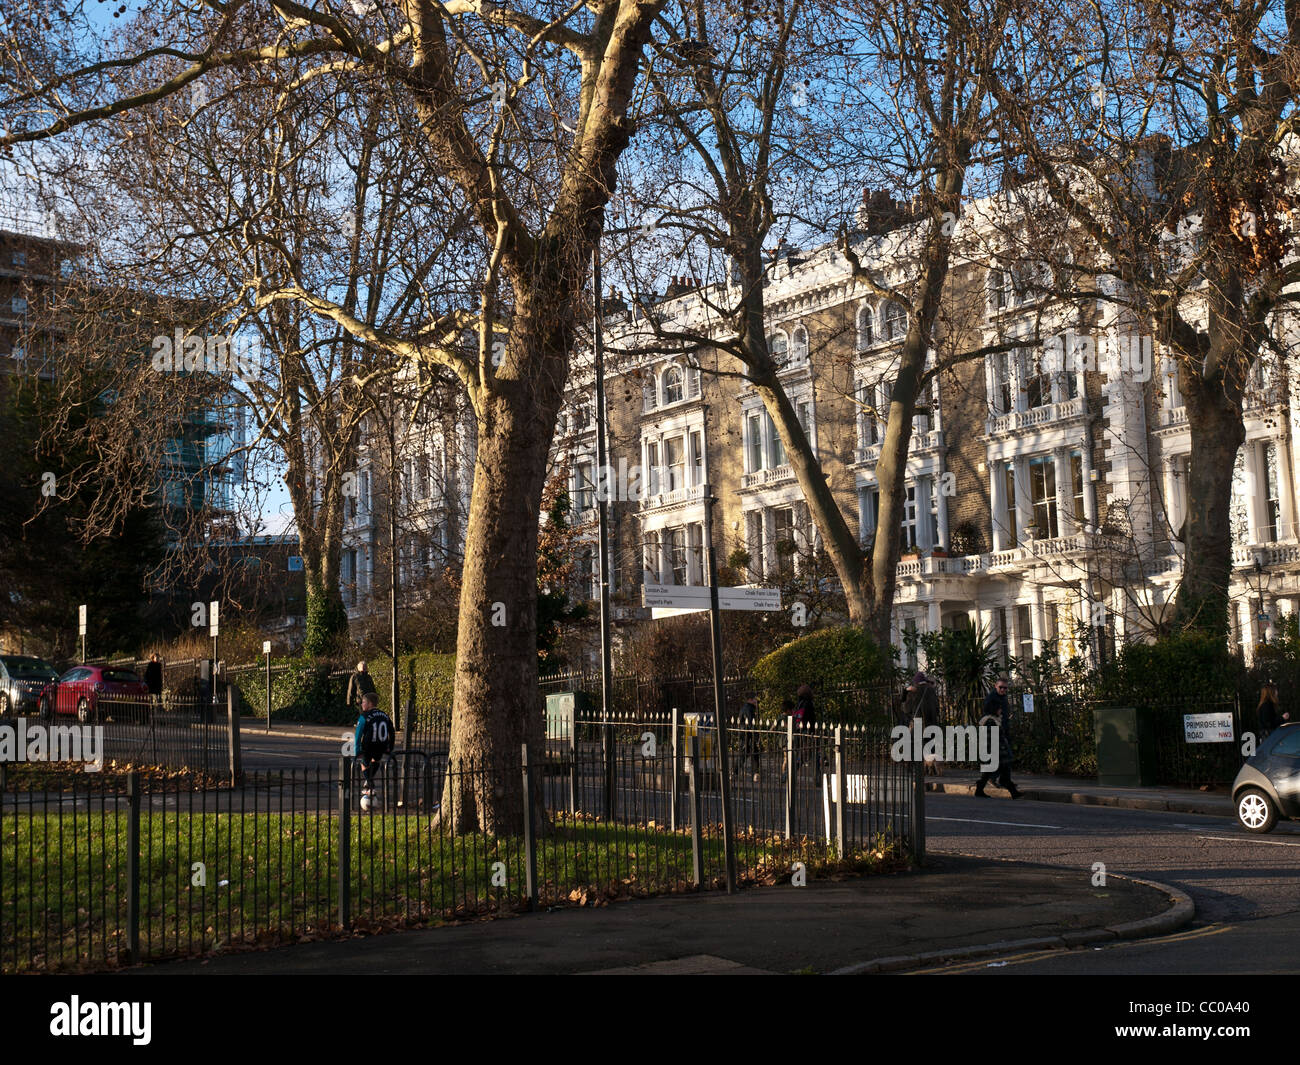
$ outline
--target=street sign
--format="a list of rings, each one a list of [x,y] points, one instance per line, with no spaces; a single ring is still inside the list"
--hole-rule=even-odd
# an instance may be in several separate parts
[[[267,641],[263,641],[262,650],[264,654],[269,655],[272,649],[272,645],[270,640],[265,640]]]
[[[86,604],[79,605],[79,636],[83,636],[87,635],[87,623],[88,617]]]
[[[1233,716],[1231,712],[1197,715],[1184,715],[1185,742],[1192,743],[1234,742]]]
[[[691,586],[647,584],[643,586],[643,605],[647,607],[672,609],[679,612],[687,612],[710,609],[710,589],[706,586]],[[718,591],[720,609],[737,610],[776,611],[781,609],[779,589],[758,587],[721,587]]]
[[[212,601],[209,605],[209,635],[215,637],[219,635],[219,601]]]

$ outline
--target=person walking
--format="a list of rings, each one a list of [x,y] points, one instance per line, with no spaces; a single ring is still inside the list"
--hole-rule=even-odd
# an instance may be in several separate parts
[[[1269,734],[1290,718],[1289,712],[1285,713],[1280,712],[1278,689],[1272,682],[1266,682],[1261,687],[1259,704],[1257,708],[1261,729],[1261,739]]]
[[[754,781],[759,782],[759,752],[757,732],[758,714],[757,696],[751,692],[742,704],[738,716],[738,723],[743,734],[741,746],[740,772],[744,772],[744,765],[750,765]]]
[[[361,800],[362,810],[369,810],[373,801],[373,778],[383,758],[392,751],[395,743],[395,735],[392,722],[386,713],[378,708],[378,695],[371,691],[361,697],[362,708],[354,731],[354,752],[362,770],[364,781]]]
[[[813,750],[814,775],[821,776],[821,760],[818,739],[810,733],[816,723],[816,714],[811,687],[807,684],[801,684],[796,691],[796,700],[793,713],[797,731],[802,730],[808,733],[804,746]],[[809,760],[806,755],[800,759],[800,766]]]
[[[1021,793],[1012,780],[1010,774],[1013,752],[1009,731],[1006,726],[1009,710],[1007,695],[1009,685],[1006,677],[999,677],[984,702],[984,714],[979,723],[981,728],[997,727],[999,761],[998,768],[994,771],[982,770],[974,794],[978,797],[986,797],[985,788],[990,782],[1008,791],[1012,799],[1018,799]]]
[[[366,695],[375,695],[377,704],[377,689],[371,676],[367,670],[367,663],[363,660],[358,662],[354,672],[349,678],[346,694],[346,703],[349,708],[361,710],[362,706],[362,701]]]
[[[162,666],[158,652],[153,652],[144,672],[144,679],[153,709],[160,709],[163,683],[163,673]]]
[[[939,725],[939,707],[937,690],[929,677],[923,672],[917,672],[906,687],[907,696],[905,703],[905,723],[909,728],[914,727],[915,719],[921,719],[923,729]],[[924,759],[924,775],[942,775],[942,771],[936,758],[930,757]]]

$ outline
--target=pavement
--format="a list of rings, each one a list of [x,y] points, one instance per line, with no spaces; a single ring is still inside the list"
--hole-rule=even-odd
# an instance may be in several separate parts
[[[923,869],[900,873],[754,888],[729,896],[719,891],[620,902],[595,908],[569,908],[455,924],[434,929],[338,939],[134,969],[155,975],[185,974],[685,974],[874,973],[1036,949],[1082,947],[1172,932],[1194,917],[1192,901],[1176,888],[1111,874],[1103,887],[1094,887],[1088,871],[938,854]]]
[[[1109,873],[1104,887],[1093,886],[1088,872],[949,854],[931,854],[923,868],[903,873],[749,889],[733,895],[708,892],[620,902],[597,908],[567,908],[460,923],[429,930],[358,936],[144,967],[136,972],[231,974],[732,974],[821,973],[847,975],[906,970],[1030,950],[1076,948],[1167,934],[1193,921],[1192,899],[1173,886]],[[1094,780],[1016,773],[1023,799],[1011,804],[1001,789],[989,787],[990,807],[1006,813],[1029,800],[1233,817],[1233,805],[1226,786],[1210,789],[1107,786]],[[929,792],[973,796],[978,773],[951,767],[926,783]],[[345,727],[273,722],[273,734],[335,741]],[[242,731],[261,733],[265,724],[245,721]]]

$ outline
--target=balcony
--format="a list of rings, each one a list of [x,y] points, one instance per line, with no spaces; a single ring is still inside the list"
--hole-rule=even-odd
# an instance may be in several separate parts
[[[1089,556],[1126,551],[1129,547],[1123,538],[1091,533],[1078,532],[1067,536],[1035,541],[1011,549],[975,555],[918,559],[900,561],[897,571],[898,577],[930,577],[942,575],[977,575],[1026,568],[1040,562],[1072,563]],[[1300,560],[1300,545],[1296,545],[1297,557]]]
[[[1293,542],[1234,546],[1232,553],[1233,566],[1239,568],[1252,567],[1257,559],[1265,569],[1275,566],[1300,563],[1300,543]]]
[[[1084,415],[1084,398],[1080,396],[1069,400],[1020,411],[1014,411],[988,419],[986,426],[988,435],[997,435],[1043,427],[1080,418]]]
[[[794,477],[791,467],[785,464],[774,468],[756,471],[742,475],[741,490],[747,489],[771,487],[793,481]]]
[[[909,456],[914,455],[920,456],[936,452],[944,447],[944,433],[940,430],[925,432],[913,432],[909,445]],[[878,463],[882,445],[875,444],[865,447],[857,447],[854,451],[853,465],[873,466]]]
[[[647,493],[642,500],[641,511],[681,506],[702,501],[704,497],[704,488],[702,484],[692,487],[685,486],[672,488],[659,492]]]

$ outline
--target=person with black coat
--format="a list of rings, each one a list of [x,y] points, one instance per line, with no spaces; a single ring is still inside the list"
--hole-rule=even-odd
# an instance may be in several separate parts
[[[979,723],[981,728],[998,727],[998,739],[999,763],[996,771],[982,771],[974,793],[978,797],[987,797],[984,789],[990,781],[1007,790],[1013,800],[1019,798],[1021,794],[1009,775],[1013,757],[1010,734],[1006,724],[1009,716],[1009,704],[1007,696],[1008,682],[1005,677],[999,677],[984,702],[984,714]]]

